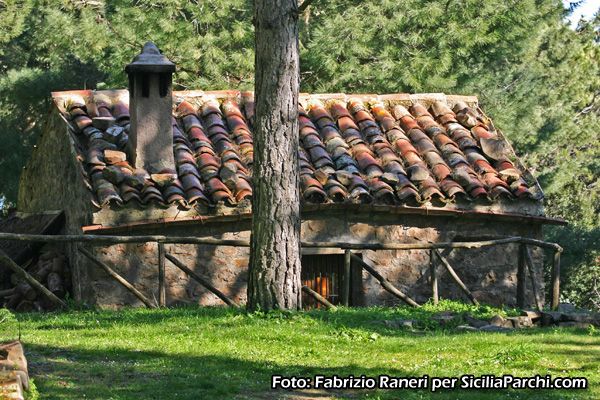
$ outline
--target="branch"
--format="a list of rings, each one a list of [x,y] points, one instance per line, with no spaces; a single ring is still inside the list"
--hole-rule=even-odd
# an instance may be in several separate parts
[[[314,0],[305,0],[298,8],[298,14],[300,14],[304,12],[311,4]]]

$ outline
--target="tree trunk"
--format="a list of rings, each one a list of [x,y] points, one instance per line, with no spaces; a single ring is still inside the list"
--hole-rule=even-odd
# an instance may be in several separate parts
[[[255,0],[255,118],[254,131],[253,210],[248,289],[248,309],[269,311],[276,308],[296,310],[301,307],[300,223],[298,149],[298,99],[299,85],[298,20],[297,1],[271,0]]]

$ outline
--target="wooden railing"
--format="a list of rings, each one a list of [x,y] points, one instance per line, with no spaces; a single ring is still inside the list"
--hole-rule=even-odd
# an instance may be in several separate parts
[[[559,302],[560,280],[560,254],[564,249],[557,244],[523,237],[505,237],[487,240],[443,242],[433,243],[360,243],[338,242],[301,242],[302,248],[335,248],[345,250],[345,257],[342,304],[348,307],[350,294],[350,267],[352,260],[375,277],[386,290],[411,306],[420,306],[415,301],[398,289],[374,268],[353,254],[351,250],[430,250],[432,297],[435,303],[439,300],[438,285],[434,256],[440,260],[443,266],[473,304],[477,304],[477,300],[458,276],[446,258],[437,249],[477,248],[514,243],[519,244],[519,257],[517,291],[517,306],[525,308],[526,276],[529,273],[537,308],[541,310],[542,302],[537,291],[537,278],[528,245],[553,250],[553,258],[551,284],[551,307],[555,310]],[[135,295],[149,308],[156,308],[154,304],[111,268],[92,254],[80,243],[99,244],[140,243],[156,242],[158,246],[159,269],[158,274],[158,306],[166,306],[165,259],[167,259],[198,282],[216,295],[228,305],[237,305],[225,295],[174,257],[165,252],[164,244],[190,244],[243,247],[249,247],[251,242],[244,240],[233,240],[208,238],[156,235],[134,236],[99,235],[42,235],[7,233],[0,232],[0,240],[31,241],[53,243],[65,242],[70,243],[78,243],[77,248],[81,253],[103,269]],[[68,310],[68,305],[50,292],[0,250],[0,261],[49,298],[61,309]]]

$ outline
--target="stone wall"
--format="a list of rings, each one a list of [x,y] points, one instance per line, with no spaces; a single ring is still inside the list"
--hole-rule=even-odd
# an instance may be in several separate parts
[[[303,214],[302,235],[304,241],[329,241],[387,243],[441,242],[453,240],[456,236],[511,235],[542,239],[541,225],[505,222],[494,222],[484,219],[463,219],[447,217],[429,217],[391,214],[378,212],[356,213],[345,211],[322,213],[316,211]],[[443,252],[459,276],[480,301],[496,304],[514,305],[516,301],[516,280],[518,253],[518,245],[511,244],[480,249],[457,249]],[[165,245],[166,251],[194,270],[235,301],[246,302],[248,249],[241,247],[184,245]],[[429,268],[430,254],[428,250],[405,250],[401,251],[361,251],[363,260],[374,267],[397,287],[421,303],[431,296]],[[157,297],[157,243],[97,246],[94,252],[152,300]],[[141,302],[97,267],[85,260],[79,260],[82,273],[80,282],[83,301],[107,307],[142,306]],[[137,229],[129,234],[158,234],[213,237],[224,239],[249,239],[250,219],[232,222],[210,223],[184,227],[165,226],[159,229]],[[221,300],[188,277],[167,260],[166,265],[168,305],[178,302],[212,305],[223,304]],[[380,284],[366,272],[353,267],[353,304],[366,306],[383,304],[390,305],[397,304],[398,300],[381,288]],[[442,298],[467,299],[438,262],[439,293]],[[542,276],[542,251],[531,248],[538,276]],[[533,305],[533,294],[528,289],[527,301]],[[540,282],[539,291],[544,292]]]
[[[63,210],[65,214],[65,223],[62,234],[82,234],[82,226],[91,225],[94,209],[92,201],[93,195],[91,191],[86,188],[84,180],[81,174],[85,173],[81,164],[77,159],[78,155],[74,148],[75,139],[70,132],[67,124],[55,104],[53,103],[35,148],[23,172],[20,181],[17,207],[22,212],[39,213],[49,210]],[[72,267],[73,281],[77,283],[82,281],[78,267],[83,259],[73,244],[56,245],[62,253],[68,256]],[[81,297],[79,284],[75,284],[69,294],[77,301],[86,300]]]

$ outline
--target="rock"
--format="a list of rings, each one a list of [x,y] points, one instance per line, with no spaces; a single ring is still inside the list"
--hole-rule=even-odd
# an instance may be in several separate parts
[[[0,372],[0,395],[2,395],[1,400],[23,400],[24,398],[23,394],[22,383],[18,376],[14,376],[14,372],[4,377]]]
[[[443,310],[445,311],[441,311],[435,312],[436,317],[437,316],[452,316],[456,314],[452,311],[448,310]]]
[[[428,319],[430,319],[435,321],[441,326],[445,326],[454,322],[458,321],[462,322],[462,318],[461,316],[453,315],[443,315],[441,316],[433,316]]]
[[[457,332],[477,332],[480,330],[477,328],[472,326],[464,325],[460,325],[455,328],[456,333]]]
[[[510,329],[514,328],[513,321],[509,320],[511,319],[506,319],[500,315],[494,315],[490,321],[490,325],[498,326],[499,327],[510,328]]]
[[[329,174],[322,169],[320,168],[316,170],[315,174],[315,178],[323,185],[325,185],[327,182],[329,178]]]
[[[584,313],[571,313],[567,314],[563,313],[561,317],[561,322],[571,322],[586,323],[594,325],[600,325],[600,314],[594,313],[596,314]]]
[[[409,174],[411,180],[413,181],[420,182],[425,180],[430,177],[429,171],[425,168],[418,164],[411,166],[407,171]]]
[[[112,126],[108,128],[104,132],[102,136],[105,140],[111,143],[116,144],[119,140],[120,137],[125,133],[125,129],[123,127],[117,126]]]
[[[577,308],[573,305],[566,303],[560,303],[558,306],[556,311],[564,313],[567,312],[573,312],[577,311]]]
[[[500,326],[492,325],[486,325],[478,329],[481,331],[490,332],[511,332],[515,330],[513,329]]]
[[[112,117],[94,117],[93,119],[92,117],[93,126],[98,129],[104,131],[114,125],[115,121],[116,120]]]
[[[560,327],[566,327],[585,328],[589,328],[592,324],[584,322],[568,321],[564,322],[559,322],[558,325]]]
[[[397,175],[393,173],[387,172],[383,174],[380,179],[386,183],[393,186],[399,183],[399,179]]]
[[[482,320],[476,318],[467,313],[467,314],[463,316],[463,319],[471,326],[476,328],[480,328],[488,324],[488,323]]]
[[[349,172],[345,171],[336,171],[335,175],[336,175],[337,180],[345,186],[348,187],[353,181],[353,174]]]
[[[513,321],[510,319],[506,319],[502,327],[506,328],[510,328],[511,329],[515,328]]]
[[[177,174],[171,174],[168,173],[164,174],[152,174],[151,177],[152,181],[156,183],[156,185],[162,188],[166,187],[170,184],[177,178]]]
[[[120,167],[115,165],[110,165],[102,170],[102,174],[104,178],[116,186],[120,185],[121,182],[125,179],[125,175],[122,171]]]
[[[235,190],[236,185],[239,180],[239,177],[236,170],[234,166],[227,163],[221,168],[220,175],[222,182],[226,185],[229,190]]]
[[[468,128],[472,128],[472,127],[477,125],[477,123],[478,123],[476,114],[473,109],[466,108],[457,113],[456,116],[457,120],[462,124]]]
[[[541,325],[544,326],[549,326],[554,325],[561,321],[562,317],[563,314],[559,312],[549,311],[544,311],[542,312]]]
[[[146,178],[144,176],[138,175],[126,175],[125,177],[125,181],[129,186],[133,187],[138,190],[141,190],[145,185]]]
[[[20,341],[13,341],[7,342],[0,343],[0,377],[5,376],[8,378],[16,379],[20,381],[25,389],[29,390],[29,378],[27,366],[27,361],[24,355],[23,347]]]
[[[537,311],[527,310],[522,310],[521,312],[521,316],[525,316],[530,318],[532,322],[537,322],[535,321],[540,320],[542,315],[541,312]]]
[[[114,164],[126,161],[126,155],[124,152],[113,150],[105,150],[104,153],[104,162],[108,164]]]
[[[400,320],[392,321],[388,320],[385,320],[381,321],[377,321],[375,322],[382,323],[387,326],[395,329],[399,329],[412,328],[416,326],[417,322],[416,320]]]
[[[481,138],[480,142],[483,153],[489,158],[495,160],[499,160],[506,156],[508,152],[508,146],[505,141],[501,139],[489,138]]]
[[[526,316],[520,316],[516,317],[512,317],[508,318],[508,321],[511,321],[515,329],[532,328],[533,324],[530,318]]]
[[[496,315],[492,317],[490,321],[490,325],[498,326],[502,326],[505,322],[506,321],[505,318],[500,315]]]

